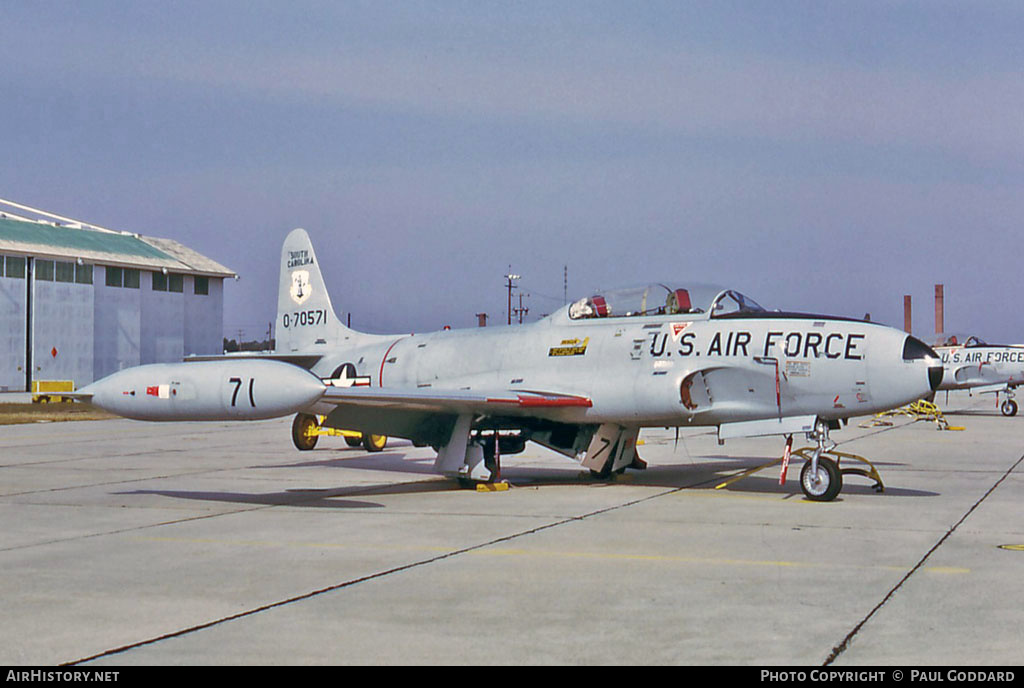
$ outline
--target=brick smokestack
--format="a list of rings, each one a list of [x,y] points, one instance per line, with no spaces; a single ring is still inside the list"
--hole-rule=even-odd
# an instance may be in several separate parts
[[[935,284],[935,330],[936,334],[944,333],[944,292],[942,284]]]
[[[908,333],[912,333],[911,310],[911,295],[904,295],[904,330]]]

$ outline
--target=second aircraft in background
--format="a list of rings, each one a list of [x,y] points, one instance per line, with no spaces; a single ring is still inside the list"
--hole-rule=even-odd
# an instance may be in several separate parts
[[[1017,386],[1024,383],[1024,345],[1006,345],[988,344],[977,336],[950,334],[936,336],[935,351],[940,355],[944,368],[944,375],[938,390],[968,390],[972,392],[1006,394],[999,410],[1006,416],[1015,416],[1019,408],[1014,397],[1014,391]]]

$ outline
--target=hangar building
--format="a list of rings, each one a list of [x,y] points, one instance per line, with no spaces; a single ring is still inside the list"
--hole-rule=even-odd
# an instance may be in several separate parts
[[[126,367],[149,363],[178,361],[189,354],[220,354],[223,346],[223,280],[237,276],[231,270],[175,241],[101,228],[2,200],[0,203],[0,391],[31,391],[33,380],[73,380],[76,388]],[[13,206],[17,213],[3,211]]]

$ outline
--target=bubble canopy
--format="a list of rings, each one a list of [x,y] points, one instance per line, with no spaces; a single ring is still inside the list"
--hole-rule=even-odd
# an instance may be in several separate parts
[[[991,345],[977,336],[957,332],[959,333],[940,334],[934,335],[934,342],[933,346],[983,347]]]
[[[568,313],[571,320],[667,315],[688,315],[692,317],[718,317],[740,313],[764,313],[765,309],[748,297],[737,291],[716,285],[695,284],[684,287],[672,287],[659,283],[650,284],[603,291],[570,304]]]

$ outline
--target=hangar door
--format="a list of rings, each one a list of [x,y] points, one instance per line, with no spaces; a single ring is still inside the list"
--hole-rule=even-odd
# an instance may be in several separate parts
[[[27,383],[26,358],[27,349],[26,330],[27,301],[28,297],[26,271],[26,258],[22,257],[0,255],[0,391],[25,391]]]

